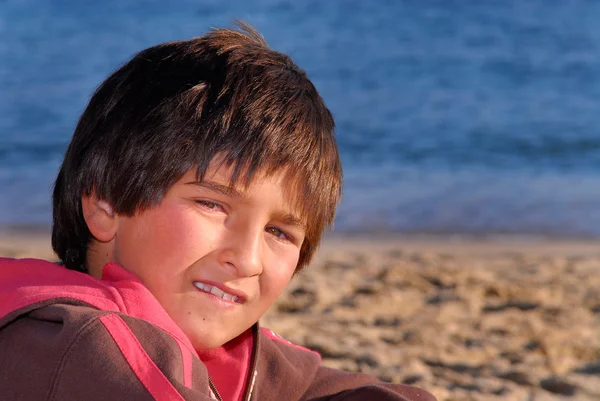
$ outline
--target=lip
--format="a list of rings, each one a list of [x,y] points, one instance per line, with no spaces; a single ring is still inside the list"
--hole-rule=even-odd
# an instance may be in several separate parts
[[[248,298],[247,294],[242,291],[235,289],[229,287],[222,283],[206,280],[194,280],[191,282],[197,282],[211,286],[215,287],[224,292],[238,297],[238,299],[235,303],[216,296],[212,294],[204,292],[199,289],[197,290],[206,294],[211,295],[222,300],[226,302],[230,302],[236,304],[244,304]]]

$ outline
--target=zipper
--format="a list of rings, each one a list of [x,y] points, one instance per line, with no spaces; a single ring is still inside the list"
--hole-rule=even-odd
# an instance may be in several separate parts
[[[250,368],[247,380],[246,380],[244,397],[242,399],[245,401],[250,401],[251,399],[255,382],[257,373],[257,358],[259,347],[259,327],[257,322],[253,327],[253,348],[251,358]],[[223,401],[223,400],[209,374],[208,376],[209,386],[214,395],[219,401]]]
[[[246,401],[250,401],[252,396],[253,391],[257,374],[257,368],[258,362],[257,357],[259,349],[259,326],[258,321],[253,327],[253,349],[251,357],[250,369],[248,373],[243,400]]]
[[[223,400],[218,391],[215,385],[210,376],[208,374],[209,386],[214,396],[217,397],[217,400],[222,401],[224,401]]]

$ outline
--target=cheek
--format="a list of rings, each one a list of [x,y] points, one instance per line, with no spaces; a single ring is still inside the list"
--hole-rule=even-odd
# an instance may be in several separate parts
[[[175,263],[180,267],[186,266],[194,262],[210,250],[213,239],[211,238],[215,230],[211,230],[209,224],[200,218],[195,211],[184,205],[179,205],[160,214],[153,233],[154,245],[157,251],[163,257],[160,259],[168,259],[170,262]]]
[[[168,264],[173,269],[182,268],[189,258],[193,258],[193,253],[198,250],[200,244],[201,228],[198,224],[194,224],[192,212],[180,206],[171,206],[151,210],[129,220],[122,231],[117,251],[125,267],[131,266],[134,270],[136,265],[144,266],[144,270],[157,269]]]
[[[184,248],[189,248],[194,241],[198,227],[193,224],[193,219],[190,218],[190,211],[175,209],[177,210],[170,210],[158,216],[158,220],[156,225],[154,228],[154,234],[160,241],[158,245],[163,244],[176,247],[179,249]]]
[[[272,302],[280,295],[291,279],[297,265],[298,258],[291,257],[285,258],[275,258],[267,274],[263,273],[263,281],[260,289],[267,295],[268,299]]]

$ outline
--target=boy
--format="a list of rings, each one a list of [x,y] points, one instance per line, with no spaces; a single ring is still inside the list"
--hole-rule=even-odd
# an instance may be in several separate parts
[[[167,43],[144,50],[110,76],[93,95],[76,128],[54,187],[52,245],[65,267],[38,260],[2,260],[0,264],[0,393],[3,399],[100,400],[104,399],[225,400],[432,400],[428,393],[409,386],[385,384],[365,375],[345,373],[321,367],[318,354],[284,341],[256,324],[295,273],[307,265],[319,243],[324,228],[332,223],[341,191],[341,165],[333,134],[334,120],[310,80],[288,57],[269,49],[256,31],[243,25],[245,32],[221,29],[192,40]]]

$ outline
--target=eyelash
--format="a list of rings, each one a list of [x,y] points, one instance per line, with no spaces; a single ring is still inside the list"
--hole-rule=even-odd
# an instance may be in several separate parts
[[[294,238],[282,230],[276,227],[270,226],[271,227],[267,227],[266,231],[270,233],[276,237],[277,239],[286,241],[292,243],[294,242]],[[277,235],[272,232],[273,230],[277,230],[279,233],[283,235],[283,237],[281,237]]]
[[[216,202],[204,200],[196,200],[195,202],[201,206],[207,209],[212,211],[216,211],[218,207],[218,209],[224,210],[223,206]]]

